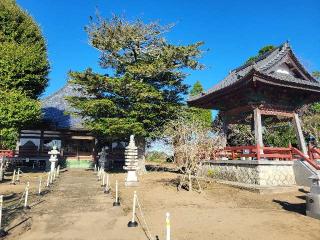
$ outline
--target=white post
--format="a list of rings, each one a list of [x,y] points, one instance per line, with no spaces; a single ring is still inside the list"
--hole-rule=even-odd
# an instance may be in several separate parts
[[[113,206],[120,206],[119,198],[118,193],[118,180],[116,180],[116,192],[115,203],[114,201]]]
[[[60,171],[60,165],[58,165],[57,170],[57,177],[59,177]]]
[[[2,214],[3,200],[3,195],[0,195],[0,232],[2,229]]]
[[[170,240],[171,239],[171,235],[170,222],[170,213],[167,212],[166,215],[166,240]]]
[[[12,180],[11,184],[15,184],[15,178],[16,170],[14,169]]]
[[[41,195],[41,191],[42,181],[42,176],[40,176],[39,183],[38,194]]]
[[[94,171],[96,174],[97,170],[97,165],[95,163],[94,167]]]
[[[48,172],[47,182],[46,186],[49,187],[50,181],[50,172]]]
[[[139,224],[135,221],[136,207],[137,196],[136,191],[134,191],[133,200],[132,216],[132,218],[130,222],[128,223],[128,227],[137,227],[138,225]]]
[[[106,177],[106,183],[104,193],[109,193],[110,189],[109,188],[109,174],[107,174]]]
[[[28,206],[28,200],[29,186],[29,182],[27,182],[27,185],[25,191],[25,195],[24,208],[29,209],[27,208],[31,208]]]
[[[1,238],[7,235],[8,234],[2,227],[2,216],[3,200],[3,195],[0,195],[0,238]]]
[[[20,182],[20,168],[18,168],[17,172],[17,176],[16,181],[19,182]]]
[[[102,185],[104,188],[105,184],[105,172],[103,172],[102,181]]]
[[[56,176],[56,169],[55,167],[53,174],[53,182],[55,180]]]
[[[116,180],[116,202],[118,202],[118,180]]]
[[[50,184],[54,183],[53,182],[53,171],[51,169],[50,174]]]

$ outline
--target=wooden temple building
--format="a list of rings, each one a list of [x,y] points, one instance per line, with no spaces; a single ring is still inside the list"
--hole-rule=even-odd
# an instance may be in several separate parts
[[[320,100],[320,83],[304,68],[295,55],[287,42],[279,47],[264,54],[254,61],[239,67],[231,71],[227,77],[206,92],[192,98],[188,100],[188,104],[195,107],[219,110],[222,117],[225,127],[231,123],[244,123],[251,124],[254,128],[256,146],[264,147],[262,137],[262,116],[278,116],[285,120],[292,120],[296,133],[300,150],[307,155],[307,149],[305,140],[297,112],[303,105],[315,102]]]
[[[251,125],[255,136],[255,145],[249,146],[228,146],[219,152],[211,159],[205,161],[200,174],[208,176],[208,172],[214,173],[214,177],[223,181],[236,182],[237,186],[245,187],[288,186],[296,185],[311,186],[309,177],[315,174],[320,174],[320,150],[314,147],[307,147],[304,134],[301,126],[298,111],[303,105],[320,101],[320,84],[301,64],[287,42],[282,45],[264,54],[254,61],[239,67],[231,71],[226,78],[206,92],[189,99],[188,105],[200,108],[219,110],[224,123],[224,131],[229,124],[240,123]],[[265,115],[281,121],[292,121],[298,141],[299,149],[291,146],[285,147],[276,147],[264,146],[262,119]]]
[[[84,119],[72,114],[75,110],[69,104],[66,98],[72,96],[78,96],[82,93],[76,85],[68,83],[59,90],[41,101],[42,106],[43,118],[40,124],[33,125],[28,128],[21,131],[19,144],[17,147],[16,155],[20,158],[27,158],[39,160],[48,159],[48,151],[51,150],[53,145],[57,146],[61,153],[61,158],[65,160],[68,167],[86,168],[90,166],[94,161],[98,159],[98,152],[101,147],[99,143],[103,142],[104,146],[108,146],[108,161],[115,167],[121,167],[124,163],[124,149],[127,142],[108,139],[99,139],[84,126]]]

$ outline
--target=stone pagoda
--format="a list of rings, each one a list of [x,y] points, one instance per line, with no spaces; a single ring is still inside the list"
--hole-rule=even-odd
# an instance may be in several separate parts
[[[125,152],[125,164],[124,169],[128,171],[127,174],[126,180],[125,181],[125,185],[128,186],[137,186],[138,184],[137,169],[138,171],[138,149],[135,144],[134,137],[134,135],[131,135],[129,145],[126,147]]]

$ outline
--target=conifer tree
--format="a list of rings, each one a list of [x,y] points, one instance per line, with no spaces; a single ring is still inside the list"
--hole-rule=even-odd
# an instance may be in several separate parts
[[[85,118],[87,127],[92,131],[99,135],[123,138],[133,134],[144,137],[156,137],[161,133],[163,125],[170,119],[175,119],[184,103],[184,97],[188,91],[188,87],[183,81],[187,75],[183,70],[188,69],[200,69],[204,67],[197,61],[201,54],[200,46],[202,42],[186,45],[175,45],[168,42],[165,38],[165,33],[170,30],[171,26],[162,26],[156,22],[146,24],[139,20],[130,22],[120,16],[115,16],[110,19],[105,19],[98,17],[96,21],[92,21],[90,25],[86,27],[90,44],[101,52],[100,61],[101,67],[105,69],[108,74],[98,74],[89,69],[83,72],[70,72],[71,82],[80,85],[79,90],[85,92],[88,97],[75,97],[69,98],[70,103],[77,109],[77,114]]]

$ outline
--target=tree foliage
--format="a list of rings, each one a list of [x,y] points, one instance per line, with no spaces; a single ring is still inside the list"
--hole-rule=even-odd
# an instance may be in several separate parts
[[[200,69],[204,67],[197,61],[201,54],[200,46],[204,43],[200,42],[189,45],[172,45],[164,38],[164,34],[170,30],[171,26],[162,26],[156,22],[146,24],[139,20],[132,22],[118,16],[114,16],[110,19],[105,19],[99,16],[86,27],[91,45],[101,52],[100,61],[100,66],[108,71],[106,75],[94,73],[90,68],[83,72],[70,72],[70,82],[80,85],[82,90],[89,97],[74,97],[69,99],[70,103],[78,110],[78,114],[87,119],[86,123],[89,128],[98,134],[107,135],[115,137],[126,137],[131,134],[142,136],[158,136],[166,120],[176,118],[180,108],[183,104],[183,96],[188,92],[188,86],[182,82],[186,76],[185,69]]]
[[[178,178],[178,189],[185,188],[191,191],[194,189],[193,182],[197,181],[197,188],[201,191],[200,183],[197,180],[197,175],[200,169],[200,164],[202,160],[206,160],[215,159],[215,153],[216,153],[222,150],[225,143],[223,137],[218,133],[212,132],[212,129],[205,126],[200,122],[196,120],[191,120],[184,117],[179,117],[178,119],[172,120],[166,123],[165,127],[164,136],[168,141],[174,151],[174,162],[177,166],[182,174],[182,176]]]
[[[246,64],[251,63],[255,61],[261,56],[266,53],[276,48],[275,47],[274,45],[267,45],[263,47],[259,50],[257,55],[249,57],[247,61],[246,60]]]
[[[1,78],[0,88],[3,89],[9,90],[13,88],[23,91],[30,97],[35,98],[39,96],[47,85],[48,80],[47,77],[49,69],[49,64],[47,59],[46,46],[45,41],[42,35],[39,27],[34,21],[31,16],[24,11],[12,0],[2,0],[0,3],[0,80]]]
[[[187,108],[189,118],[194,120],[198,121],[208,127],[210,127],[212,124],[212,119],[211,110],[202,109],[194,107],[191,107]],[[202,93],[204,90],[199,80],[193,86],[189,94],[191,96],[195,96]]]
[[[38,120],[41,114],[39,102],[35,99],[44,91],[48,81],[47,77],[49,69],[49,64],[47,59],[46,46],[39,27],[34,21],[31,16],[19,7],[14,0],[1,0],[0,3],[0,148],[14,148],[18,137],[18,133],[20,129]]]
[[[17,134],[20,129],[26,126],[39,120],[41,113],[40,103],[38,101],[31,99],[24,93],[18,90],[14,90],[8,91],[0,90],[0,138],[0,148],[4,149],[8,148],[13,149],[16,143]]]

